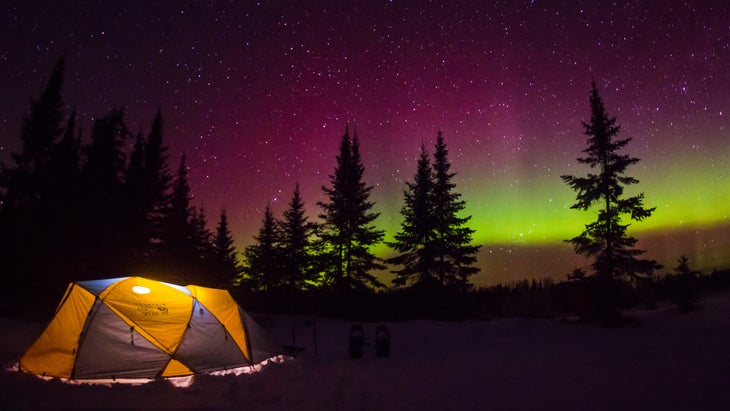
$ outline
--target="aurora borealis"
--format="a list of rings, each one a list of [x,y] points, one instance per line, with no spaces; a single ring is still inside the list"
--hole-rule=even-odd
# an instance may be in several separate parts
[[[87,138],[93,117],[125,105],[130,130],[147,130],[158,107],[162,109],[172,171],[181,152],[186,152],[195,204],[204,207],[211,223],[225,207],[239,248],[251,243],[268,202],[280,217],[298,181],[311,220],[317,217],[322,185],[328,185],[345,125],[358,131],[367,182],[381,217],[376,222],[389,239],[398,230],[404,182],[412,178],[422,142],[432,151],[438,130],[443,130],[458,188],[467,204],[476,243],[483,244],[478,261],[483,270],[473,279],[478,285],[535,277],[563,278],[576,264],[585,265],[562,240],[577,235],[594,216],[569,209],[576,195],[558,178],[562,174],[580,175],[588,171],[576,161],[585,145],[581,121],[589,118],[588,98],[591,79],[595,79],[609,114],[618,117],[622,137],[634,137],[626,152],[643,160],[627,172],[642,181],[636,188],[646,194],[645,205],[658,208],[651,218],[630,228],[640,244],[670,272],[680,254],[689,255],[692,266],[704,270],[730,267],[730,5],[727,1],[495,1],[190,2],[55,2],[47,5],[12,0],[0,5],[2,32],[0,39],[0,160],[7,162],[19,145],[20,123],[29,98],[39,96],[58,57],[67,56],[65,100],[77,109]]]

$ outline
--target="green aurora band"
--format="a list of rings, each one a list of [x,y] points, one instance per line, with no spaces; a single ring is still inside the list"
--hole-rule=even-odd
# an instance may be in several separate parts
[[[561,281],[573,268],[586,266],[591,262],[573,254],[571,246],[563,241],[581,233],[585,224],[595,220],[597,210],[583,212],[569,208],[575,202],[575,194],[558,176],[565,173],[584,174],[589,170],[579,164],[562,171],[516,178],[514,173],[489,179],[482,177],[484,173],[473,169],[458,173],[459,164],[455,163],[453,169],[457,169],[456,188],[468,205],[463,214],[472,216],[468,226],[475,230],[473,242],[482,245],[478,263],[483,269],[472,281],[477,285],[487,285],[533,278],[550,278]],[[692,155],[665,157],[656,165],[643,160],[626,173],[639,179],[639,184],[627,188],[627,194],[644,192],[644,205],[657,208],[652,216],[640,222],[630,222],[629,234],[639,239],[639,247],[648,251],[646,257],[656,259],[666,267],[659,274],[671,272],[681,254],[689,256],[692,267],[706,271],[730,267],[730,219],[730,161],[730,148],[717,146]],[[400,195],[386,199],[374,199],[384,206],[377,224],[386,231],[386,242],[398,231],[400,222]],[[376,248],[376,254],[386,256],[392,254],[386,245]]]

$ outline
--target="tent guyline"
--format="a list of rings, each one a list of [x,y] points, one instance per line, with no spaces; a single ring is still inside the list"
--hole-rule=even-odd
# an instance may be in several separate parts
[[[191,285],[185,287],[138,277],[122,277],[113,279],[75,282],[70,284],[50,323],[41,335],[20,360],[19,369],[28,373],[68,379],[124,379],[171,377],[226,370],[253,365],[281,352],[279,348],[269,342],[263,331],[233,299],[227,291]]]

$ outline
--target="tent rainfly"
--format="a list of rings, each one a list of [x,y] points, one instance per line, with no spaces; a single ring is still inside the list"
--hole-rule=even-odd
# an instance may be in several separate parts
[[[111,279],[75,282],[70,284],[51,321],[41,335],[22,357],[18,365],[22,371],[44,376],[78,380],[174,377],[224,370],[253,365],[279,353],[255,323],[225,290],[190,285],[185,287],[138,277],[123,277]]]

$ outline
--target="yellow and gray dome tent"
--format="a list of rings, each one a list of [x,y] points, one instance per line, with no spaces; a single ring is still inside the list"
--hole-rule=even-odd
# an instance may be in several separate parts
[[[255,364],[279,353],[260,329],[240,307],[226,290],[194,286],[180,286],[138,277],[124,277],[111,279],[74,282],[70,284],[51,321],[41,335],[20,360],[19,366],[22,371],[45,376],[72,379],[125,379],[175,377],[207,372],[231,369]]]

